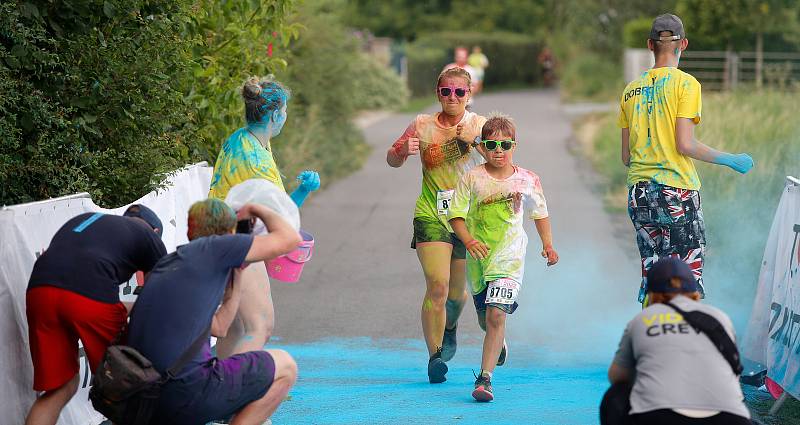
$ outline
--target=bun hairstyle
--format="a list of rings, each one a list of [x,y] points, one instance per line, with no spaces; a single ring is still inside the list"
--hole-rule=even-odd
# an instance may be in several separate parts
[[[467,86],[470,87],[472,86],[472,82],[470,74],[465,70],[461,68],[457,67],[453,67],[445,70],[441,72],[437,80],[437,89],[442,82],[446,78],[462,78],[467,82]]]
[[[269,77],[263,78],[251,77],[242,85],[241,94],[245,104],[245,109],[246,121],[249,123],[256,123],[261,122],[263,118],[280,109],[286,104],[290,96],[290,91],[279,82]]]

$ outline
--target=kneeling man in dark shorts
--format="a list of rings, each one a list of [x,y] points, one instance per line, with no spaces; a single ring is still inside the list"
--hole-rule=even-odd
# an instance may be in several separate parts
[[[293,250],[301,241],[299,234],[274,212],[263,206],[247,204],[239,212],[239,219],[260,218],[270,233],[266,235],[233,234],[237,220],[236,212],[216,198],[195,203],[189,210],[188,233],[190,243],[181,246],[158,262],[149,276],[132,312],[127,343],[148,358],[159,372],[166,373],[199,336],[206,338],[202,347],[182,369],[163,388],[152,424],[200,424],[233,417],[231,424],[262,423],[273,414],[297,379],[297,365],[289,354],[281,350],[250,351],[220,360],[212,355],[208,334],[223,338],[235,316],[241,298],[240,271],[245,264],[274,258]]]

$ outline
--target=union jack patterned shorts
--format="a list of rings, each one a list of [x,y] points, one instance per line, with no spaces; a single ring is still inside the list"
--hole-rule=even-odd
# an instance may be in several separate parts
[[[705,229],[699,192],[694,190],[682,189],[651,182],[638,182],[629,189],[628,198],[628,212],[636,231],[637,242],[641,257],[642,273],[642,282],[638,300],[643,303],[647,290],[646,273],[660,257],[679,257],[689,266],[698,282],[700,287],[701,296],[706,296],[702,278],[705,246]]]

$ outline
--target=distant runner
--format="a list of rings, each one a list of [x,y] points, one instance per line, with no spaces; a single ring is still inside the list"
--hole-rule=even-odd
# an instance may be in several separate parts
[[[474,46],[472,52],[469,56],[467,61],[469,66],[470,66],[475,70],[476,78],[475,86],[477,94],[483,90],[485,74],[485,70],[489,65],[489,61],[485,54],[483,54],[480,46]]]
[[[621,154],[624,165],[628,167],[628,212],[634,226],[642,264],[642,280],[638,300],[646,306],[647,272],[660,257],[679,257],[688,264],[698,282],[701,295],[706,296],[702,278],[705,248],[705,228],[699,192],[700,181],[692,159],[727,166],[740,173],[745,174],[755,165],[748,154],[732,154],[714,150],[694,138],[694,127],[701,122],[701,85],[695,78],[677,68],[681,53],[688,45],[682,22],[676,15],[667,14],[656,17],[646,46],[654,53],[655,66],[627,85],[621,97],[618,123],[621,128]]]
[[[453,232],[447,221],[447,214],[457,182],[469,169],[485,161],[473,146],[475,139],[480,137],[480,130],[485,121],[484,117],[464,110],[471,95],[471,76],[464,70],[458,67],[441,72],[437,82],[437,96],[443,110],[433,115],[421,114],[415,119],[387,152],[387,163],[394,168],[402,166],[410,155],[420,155],[422,166],[422,192],[417,200],[413,223],[414,232],[411,247],[415,248],[426,279],[426,289],[421,312],[423,331],[429,354],[428,369],[429,383],[440,383],[446,380],[447,366],[445,362],[452,358],[456,350],[456,325],[467,297],[465,289],[465,267],[466,249]]]
[[[555,79],[555,59],[553,54],[550,48],[545,46],[542,49],[537,59],[541,67],[541,71],[542,75],[543,83],[546,87],[551,87]]]
[[[523,278],[527,240],[523,224],[525,216],[533,219],[542,242],[542,255],[550,266],[558,263],[558,255],[552,244],[552,233],[545,199],[539,177],[532,172],[514,165],[512,157],[516,145],[515,128],[510,119],[504,116],[491,116],[482,128],[482,140],[479,149],[483,150],[487,162],[474,168],[463,176],[456,189],[448,216],[450,223],[459,239],[463,241],[470,255],[467,260],[467,278],[471,288],[480,326],[486,331],[483,347],[480,375],[476,379],[472,396],[478,401],[488,402],[494,399],[491,380],[494,367],[505,363],[508,351],[504,336],[506,315],[514,312],[518,305],[516,301]]]
[[[443,69],[443,71],[455,68],[459,68],[464,70],[470,75],[470,83],[471,95],[468,101],[467,100],[468,105],[472,103],[472,96],[477,93],[478,88],[477,86],[479,79],[478,70],[468,63],[468,58],[469,54],[467,48],[460,46],[454,49],[454,62],[446,65]]]

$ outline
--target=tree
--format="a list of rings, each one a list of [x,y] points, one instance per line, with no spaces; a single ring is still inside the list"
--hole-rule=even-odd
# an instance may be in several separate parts
[[[0,87],[4,88],[0,101],[0,199],[1,204],[25,202],[82,191],[89,191],[96,200],[107,205],[118,205],[134,199],[157,186],[163,177],[181,163],[180,141],[186,136],[185,118],[189,113],[178,83],[189,66],[186,50],[191,41],[180,37],[189,1],[127,0],[42,0],[0,3]]]
[[[233,1],[197,0],[193,7],[195,11],[186,27],[185,36],[198,42],[191,47],[191,77],[183,82],[187,100],[193,109],[192,119],[196,129],[194,138],[186,142],[192,156],[213,162],[222,142],[232,131],[243,124],[243,108],[239,90],[243,82],[250,76],[262,76],[287,69],[286,57],[288,44],[299,36],[302,25],[298,23],[287,24],[286,20],[294,7],[294,0],[263,0]]]
[[[797,38],[800,33],[800,21],[796,2],[791,0],[729,0],[724,7],[719,7],[718,2],[711,0],[678,0],[677,9],[685,24],[688,38],[700,38],[705,45],[712,44],[722,46],[730,52],[735,48],[754,48],[756,52],[756,83],[759,87],[763,82],[762,72],[763,66],[764,34],[779,35],[788,41]],[[755,34],[755,40],[751,38]]]

